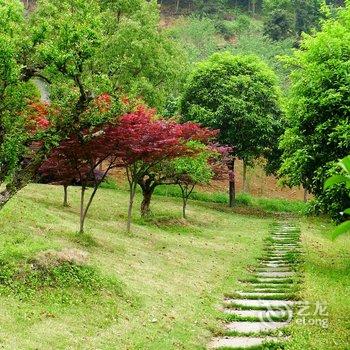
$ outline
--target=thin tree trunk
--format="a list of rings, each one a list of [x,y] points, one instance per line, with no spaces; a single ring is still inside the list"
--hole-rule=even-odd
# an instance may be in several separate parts
[[[69,206],[68,201],[68,185],[63,185],[64,191],[64,196],[63,205],[64,207],[68,207]]]
[[[186,219],[187,219],[186,212],[187,202],[187,198],[183,197],[183,209],[182,207],[183,211],[182,209],[183,218]]]
[[[252,7],[252,11],[253,17],[255,15],[256,11],[256,0],[252,0],[252,4],[251,2]]]
[[[235,192],[235,159],[234,157],[228,165],[229,171],[229,206],[232,207],[235,205],[236,197]]]
[[[81,233],[83,233],[84,225],[87,214],[90,207],[98,189],[100,185],[104,180],[106,177],[108,173],[111,168],[111,163],[105,171],[101,179],[97,182],[95,182],[94,188],[86,206],[84,210],[84,196],[86,187],[84,186],[82,186],[82,192],[84,187],[84,193],[82,193],[81,207]]]
[[[135,194],[136,188],[137,183],[131,182],[130,185],[130,191],[129,204],[128,211],[127,228],[127,233],[130,233],[131,229],[131,225],[132,211]]]
[[[247,183],[246,179],[247,171],[247,166],[245,161],[243,159],[243,192],[246,193],[247,191]]]
[[[176,14],[177,14],[179,10],[179,6],[180,0],[176,0]]]
[[[150,215],[151,212],[150,207],[151,200],[154,190],[154,189],[152,186],[151,188],[142,190],[143,195],[143,199],[141,203],[141,215],[142,217],[146,217]]]
[[[81,191],[80,209],[80,228],[79,232],[80,234],[84,233],[84,227],[85,215],[84,204],[85,190],[86,190],[85,186],[82,186]]]
[[[307,189],[304,189],[304,201],[306,204],[307,200],[308,193]]]
[[[187,219],[186,211],[187,205],[189,198],[195,187],[195,184],[190,185],[190,184],[183,185],[179,184],[180,190],[181,188],[183,202],[182,213],[184,219]]]

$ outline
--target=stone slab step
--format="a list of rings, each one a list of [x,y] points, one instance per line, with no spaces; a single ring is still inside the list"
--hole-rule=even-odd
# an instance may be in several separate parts
[[[264,344],[266,342],[276,342],[280,341],[280,338],[274,337],[217,337],[212,340],[207,349],[231,348],[232,349],[238,348],[236,349],[247,349]]]
[[[290,310],[237,310],[226,308],[223,311],[224,313],[238,316],[243,317],[256,317],[262,320],[270,320],[274,317],[289,317],[289,319],[291,319],[293,312]]]
[[[294,293],[296,292],[287,287],[277,288],[279,287],[269,287],[267,288],[255,288],[249,289],[249,292],[256,293],[269,293],[274,295],[278,295],[280,293],[289,295]],[[283,292],[280,291],[283,290]]]
[[[291,283],[290,278],[279,278],[261,277],[259,278],[258,276],[257,281],[258,282],[266,284],[277,284],[275,285],[282,284],[292,284],[292,281]]]
[[[246,299],[240,299],[226,298],[224,301],[225,304],[235,304],[240,305],[246,307],[260,307],[270,309],[270,308],[287,309],[289,310],[294,304],[296,302],[289,300],[268,300]]]
[[[263,297],[265,300],[267,297],[280,296],[285,296],[287,297],[289,293],[275,292],[249,292],[237,291],[236,294],[240,296],[249,298],[250,297]]]
[[[255,274],[259,277],[279,278],[282,277],[291,277],[295,275],[295,273],[293,272],[258,272]]]
[[[262,263],[257,267],[262,268],[289,268],[292,266],[284,263],[277,264],[275,263]]]
[[[233,331],[238,332],[241,334],[257,333],[270,331],[278,329],[285,328],[290,323],[286,322],[276,322],[272,321],[270,322],[266,322],[262,321],[262,322],[239,321],[238,321],[234,321],[229,323],[225,325],[225,329],[229,331]]]
[[[257,268],[256,267],[256,271],[263,272],[292,272],[292,269],[289,267],[281,267],[277,266],[273,267],[269,266],[262,266]]]

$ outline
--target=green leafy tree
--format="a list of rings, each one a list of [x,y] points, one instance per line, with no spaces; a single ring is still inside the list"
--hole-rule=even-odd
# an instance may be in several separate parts
[[[323,183],[332,173],[336,166],[333,159],[340,159],[349,154],[350,148],[350,105],[349,98],[350,82],[348,78],[350,71],[349,61],[350,51],[350,7],[341,11],[338,19],[331,19],[324,22],[322,31],[313,36],[305,36],[300,50],[296,52],[291,62],[295,69],[291,76],[292,86],[288,104],[288,121],[289,125],[281,141],[283,163],[279,173],[283,178],[284,183],[290,186],[296,186],[301,185],[316,197],[315,210],[319,212],[329,213],[336,218],[349,201],[348,190],[343,186],[323,190]]]
[[[275,9],[270,13],[265,21],[264,26],[264,34],[268,36],[273,40],[279,41],[285,39],[293,33],[293,18],[291,14],[287,11],[282,9]]]
[[[303,32],[305,33],[309,33],[314,29],[318,29],[320,26],[320,21],[324,18],[323,10],[326,3],[324,0],[264,0],[264,11],[265,15],[264,22],[264,30],[267,35],[274,40],[280,40],[290,35],[295,36],[299,38]]]
[[[5,0],[0,2],[0,125],[0,183],[13,179],[0,194],[0,207],[16,192],[16,188],[21,186],[22,180],[27,181],[28,175],[31,171],[31,164],[24,163],[24,156],[31,151],[29,147],[39,136],[29,132],[28,125],[30,110],[30,101],[38,101],[38,93],[32,81],[32,77],[39,76],[39,67],[33,59],[33,53],[37,44],[27,27],[27,23],[24,17],[24,9],[20,1],[12,0]]]
[[[5,189],[0,194],[0,206],[4,205],[15,193],[35,178],[38,169],[52,147],[72,133],[81,134],[83,130],[102,124],[120,113],[119,96],[127,94],[138,96],[142,95],[144,100],[151,101],[151,105],[161,104],[169,91],[176,91],[175,74],[179,74],[180,57],[169,41],[158,29],[156,24],[159,14],[154,2],[137,1],[104,1],[64,0],[60,1],[46,0],[38,1],[35,11],[31,12],[24,19],[24,10],[19,0],[7,0],[0,2],[0,22],[1,26],[0,43],[2,59],[0,65],[0,86],[2,97],[0,102],[1,126],[1,176],[3,180],[12,170]],[[27,100],[40,94],[33,84],[33,76],[49,83],[51,106],[56,113],[51,118],[50,128],[42,134],[40,147],[35,147],[35,153],[30,146],[31,142],[21,138],[24,133],[16,131],[14,126],[24,129],[17,117],[25,114]],[[98,97],[106,93],[111,96],[111,104],[108,113],[94,112]]]
[[[219,142],[234,147],[232,162],[229,162],[230,175],[230,205],[234,206],[235,196],[234,165],[234,156],[242,159],[245,165],[266,153],[268,149],[273,148],[281,131],[282,121],[282,115],[280,107],[280,93],[274,73],[267,65],[255,56],[234,55],[226,52],[215,54],[208,60],[199,64],[189,77],[181,102],[182,119],[195,121],[212,128],[220,130]]]
[[[104,46],[100,53],[105,70],[111,77],[113,88],[131,97],[141,97],[148,106],[155,107],[160,111],[162,111],[168,96],[179,91],[187,66],[186,58],[175,42],[171,40],[167,32],[159,28],[160,13],[156,1],[124,1],[109,0],[104,18],[108,35],[105,39]]]
[[[323,188],[327,189],[339,184],[344,184],[349,191],[350,189],[350,155],[340,160],[338,163],[342,170],[342,174],[338,174],[334,175],[328,179],[327,179]],[[348,219],[337,227],[332,233],[333,239],[345,233],[350,233],[350,220]],[[350,207],[344,210],[343,214],[348,217],[350,216]]]
[[[190,146],[196,152],[196,156],[192,157],[183,157],[176,159],[169,164],[168,169],[170,177],[180,187],[183,201],[182,212],[183,218],[186,219],[186,210],[188,201],[196,185],[204,184],[209,184],[215,175],[212,167],[210,161],[213,158],[218,155],[211,151],[204,145],[197,142],[192,142]]]

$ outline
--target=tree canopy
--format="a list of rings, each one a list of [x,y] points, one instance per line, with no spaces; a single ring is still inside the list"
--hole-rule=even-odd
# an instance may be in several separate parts
[[[322,211],[331,212],[335,215],[348,205],[343,202],[349,200],[344,186],[336,189],[324,191],[323,182],[331,173],[336,161],[350,153],[350,115],[349,110],[350,102],[349,98],[350,84],[349,78],[350,70],[349,62],[350,52],[350,7],[341,11],[338,19],[331,19],[324,22],[322,30],[313,36],[305,36],[300,50],[296,52],[291,62],[295,68],[291,77],[292,84],[288,107],[288,119],[289,125],[283,137],[281,144],[283,151],[283,164],[279,174],[284,177],[284,182],[291,186],[301,185],[316,196],[318,200],[317,208]]]
[[[181,103],[181,110],[184,120],[191,120],[212,128],[221,130],[219,139],[221,143],[234,147],[233,154],[247,163],[264,154],[266,149],[273,148],[281,131],[282,121],[282,112],[280,106],[280,93],[275,74],[263,61],[254,56],[233,55],[227,52],[215,54],[208,60],[199,64],[190,76],[187,82]]]

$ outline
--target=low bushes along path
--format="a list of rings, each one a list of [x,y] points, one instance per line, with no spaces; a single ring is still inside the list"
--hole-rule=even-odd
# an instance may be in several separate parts
[[[264,254],[259,260],[259,264],[250,278],[242,281],[242,290],[226,295],[224,301],[222,310],[225,316],[226,322],[223,327],[222,333],[213,339],[207,348],[212,349],[278,349],[288,338],[283,331],[292,320],[299,280],[299,276],[297,270],[300,257],[300,230],[293,226],[285,224],[275,225],[272,234],[268,239],[264,250]]]

